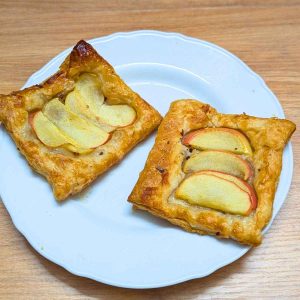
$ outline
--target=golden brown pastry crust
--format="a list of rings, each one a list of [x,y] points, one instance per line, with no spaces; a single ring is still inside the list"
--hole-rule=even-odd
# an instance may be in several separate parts
[[[14,92],[9,95],[0,95],[0,120],[6,128],[21,152],[26,158],[33,169],[45,176],[53,187],[55,197],[59,200],[63,200],[70,195],[78,193],[97,177],[121,160],[123,156],[148,135],[158,126],[161,120],[160,114],[137,94],[130,89],[115,72],[112,66],[107,62],[85,41],[80,41],[61,65],[60,70],[43,83],[20,91]],[[28,122],[29,113],[41,109],[45,103],[55,97],[63,97],[74,88],[74,82],[82,72],[88,72],[96,74],[100,81],[103,94],[109,104],[128,104],[136,110],[137,118],[133,124],[114,131],[110,140],[105,144],[95,149],[92,153],[84,155],[76,155],[66,150],[49,148],[39,141]]]
[[[180,100],[172,103],[169,111],[160,125],[154,146],[149,155],[144,168],[128,200],[136,207],[150,212],[184,228],[185,230],[202,234],[209,234],[224,238],[231,238],[245,244],[256,245],[260,244],[262,239],[261,232],[272,216],[272,209],[274,197],[281,169],[283,149],[295,129],[295,124],[287,120],[282,120],[274,118],[259,118],[246,115],[227,115],[218,113],[215,109],[208,105],[194,100]],[[212,209],[200,207],[175,198],[173,192],[183,178],[182,164],[187,154],[187,149],[181,142],[182,135],[188,133],[189,131],[208,127],[225,127],[239,130],[247,136],[253,148],[252,164],[254,168],[253,185],[256,191],[258,199],[258,208],[247,217],[220,212]]]

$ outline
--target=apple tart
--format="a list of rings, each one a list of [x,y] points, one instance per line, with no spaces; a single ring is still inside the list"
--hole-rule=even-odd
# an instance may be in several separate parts
[[[69,195],[78,193],[88,185],[98,176],[120,161],[136,144],[148,136],[159,124],[161,120],[160,114],[136,93],[129,88],[115,72],[112,66],[99,55],[92,46],[84,41],[79,41],[60,67],[59,71],[41,84],[6,95],[0,95],[0,120],[3,124],[15,142],[19,150],[26,158],[32,168],[45,177],[53,187],[54,195],[57,200],[65,200]]]
[[[282,154],[285,146],[295,129],[295,124],[290,121],[273,118],[259,118],[246,115],[229,115],[218,113],[215,109],[208,105],[195,100],[179,100],[172,103],[169,111],[159,127],[155,143],[149,155],[144,168],[128,200],[137,208],[147,211],[187,230],[194,233],[214,235],[221,238],[231,238],[242,243],[256,246],[260,244],[262,239],[261,231],[269,221],[272,215],[272,208],[277,185],[282,165]]]

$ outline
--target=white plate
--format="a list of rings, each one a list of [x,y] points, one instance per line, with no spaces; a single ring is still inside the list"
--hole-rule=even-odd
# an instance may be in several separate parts
[[[203,277],[236,260],[248,251],[249,247],[242,246],[235,242],[219,240],[213,237],[190,234],[164,221],[143,212],[135,212],[126,200],[136,181],[154,141],[154,134],[134,149],[121,163],[96,181],[82,199],[71,199],[60,205],[54,200],[51,189],[46,180],[31,170],[26,161],[18,152],[14,144],[6,132],[1,128],[0,135],[0,191],[5,205],[18,229],[41,255],[62,266],[72,273],[115,286],[135,288],[149,288],[167,286],[194,278]],[[139,31],[126,33],[118,33],[105,37],[94,39],[89,42],[115,67],[122,78],[136,91],[164,115],[167,111],[171,101],[181,98],[191,98],[200,99],[210,104],[222,113],[243,113],[264,117],[278,116],[284,119],[284,113],[277,99],[260,78],[235,56],[215,45],[175,33],[167,33],[152,31]],[[284,152],[282,173],[275,200],[274,214],[275,216],[286,198],[291,181],[293,166],[292,150],[290,143]],[[39,83],[55,72],[70,50],[70,48],[57,56],[29,79],[24,87]]]

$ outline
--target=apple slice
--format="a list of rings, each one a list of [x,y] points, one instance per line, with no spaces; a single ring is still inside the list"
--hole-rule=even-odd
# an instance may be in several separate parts
[[[67,144],[70,142],[61,132],[55,125],[46,118],[42,112],[43,111],[38,111],[32,115],[30,119],[30,123],[34,131],[41,142],[47,146],[52,147],[58,147],[62,145]]]
[[[91,109],[92,110],[97,110],[97,108],[101,106],[104,102],[104,96],[102,92],[101,91],[101,87],[99,81],[95,75],[88,73],[83,73],[76,82],[75,85],[75,90],[78,91],[81,96],[84,100],[84,101]]]
[[[67,145],[63,145],[62,147],[72,152],[80,154],[88,154],[92,152],[93,150],[94,152],[94,148],[79,148],[77,145],[77,147],[71,144],[65,144]]]
[[[237,130],[232,129],[228,128],[204,128],[206,129],[201,129],[191,132],[183,137],[182,142],[184,145],[191,146],[198,149],[203,150],[221,150],[230,151],[239,154],[252,155],[252,150],[248,140],[244,135]]]
[[[107,142],[110,136],[108,133],[93,124],[93,123],[81,118],[67,110],[64,104],[63,104],[56,98],[47,103],[44,108],[44,114],[50,121],[54,123],[62,133],[74,141],[73,145],[77,148],[95,148]]]
[[[98,116],[106,123],[113,126],[118,127],[123,127],[131,125],[135,120],[136,118],[136,114],[135,110],[131,107],[127,105],[109,105],[103,104],[100,108]]]
[[[77,90],[73,90],[75,91],[69,93],[66,98],[65,103],[66,108],[71,112],[89,121],[91,121],[97,126],[109,133],[115,130],[117,128],[115,127],[107,124],[103,122],[101,122],[101,119],[94,114],[90,107],[90,106],[85,103]]]
[[[232,175],[221,172],[213,171],[201,171],[197,173],[208,174],[213,175],[224,179],[230,181],[231,181],[237,185],[243,190],[249,194],[251,199],[253,209],[256,209],[257,205],[257,197],[255,191],[252,186],[245,181]]]
[[[79,78],[75,85],[75,94],[70,93],[67,97],[66,104],[73,112],[78,113],[93,120],[98,122],[106,131],[112,131],[118,127],[124,127],[132,124],[136,118],[136,114],[135,110],[131,107],[127,105],[108,105],[104,104],[104,97],[101,91],[99,83],[96,77],[92,74],[84,73]],[[74,103],[74,98],[80,98],[77,100],[81,100],[81,104]],[[103,123],[107,124],[107,127],[104,127]]]
[[[94,149],[89,149],[76,147],[71,143],[76,143],[71,139],[63,134],[53,123],[49,121],[49,119],[45,117],[42,111],[38,111],[30,116],[29,122],[34,131],[41,142],[47,146],[55,148],[61,146],[69,151],[81,154],[85,154],[90,153]]]
[[[194,204],[222,211],[228,213],[246,216],[250,214],[253,208],[250,194],[241,188],[232,181],[210,174],[203,172],[193,174],[187,178],[180,184],[175,193],[175,197],[185,200],[191,204]]]
[[[241,178],[247,180],[253,175],[253,171],[251,166],[248,162],[237,155],[233,154],[229,152],[214,150],[210,150],[206,151],[202,151],[193,153],[189,159],[185,161],[183,168],[184,173],[206,170],[211,170],[218,171],[230,174]]]

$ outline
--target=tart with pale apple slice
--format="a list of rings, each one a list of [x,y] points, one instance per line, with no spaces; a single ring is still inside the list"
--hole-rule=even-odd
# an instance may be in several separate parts
[[[43,83],[5,96],[0,94],[0,122],[4,125],[15,142],[20,151],[26,158],[32,168],[47,178],[53,189],[55,198],[60,201],[66,199],[69,195],[78,193],[91,183],[98,176],[120,161],[136,144],[148,136],[159,124],[161,120],[160,114],[136,93],[129,88],[115,72],[112,66],[99,55],[92,46],[84,41],[79,41],[60,67],[59,71]]]
[[[260,244],[262,239],[262,230],[268,223],[271,218],[273,203],[277,185],[281,170],[283,150],[295,129],[295,124],[290,121],[274,118],[259,118],[246,115],[229,115],[218,113],[215,109],[208,105],[195,100],[180,100],[172,103],[169,111],[159,127],[155,143],[149,155],[144,168],[128,200],[136,207],[168,220],[172,223],[181,227],[188,231],[203,234],[215,235],[220,238],[230,238],[242,243],[256,246]]]

